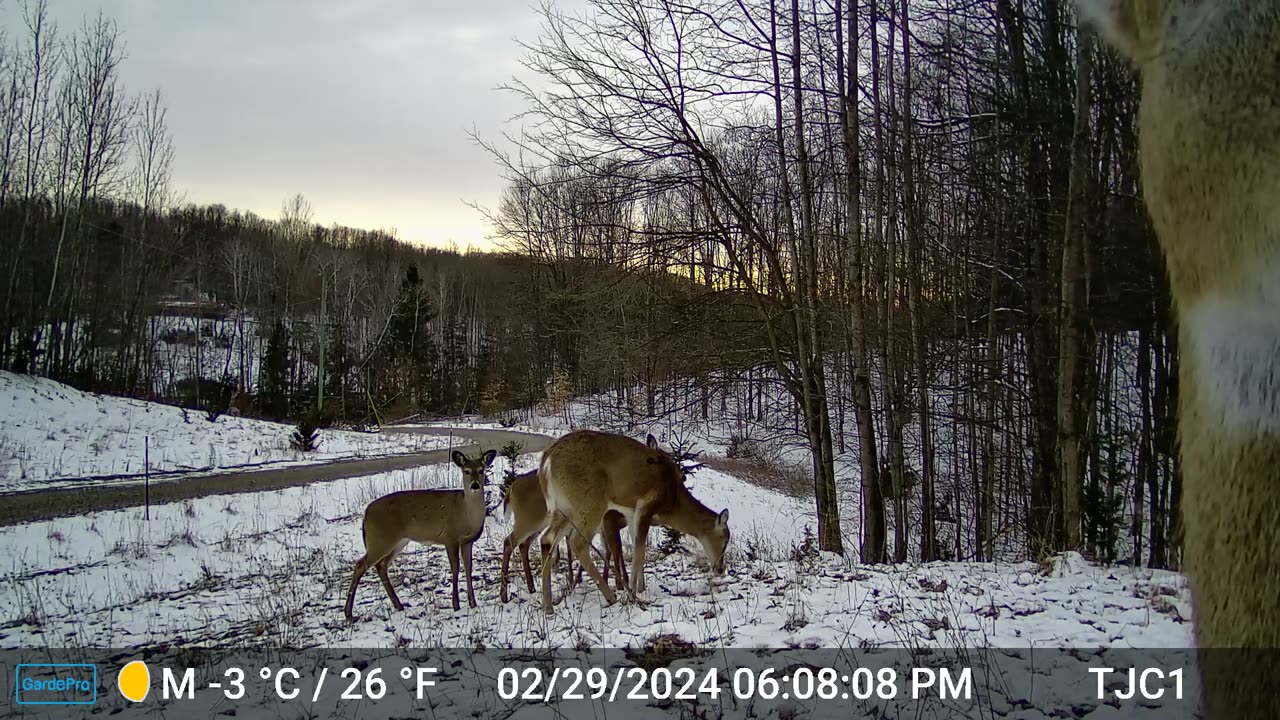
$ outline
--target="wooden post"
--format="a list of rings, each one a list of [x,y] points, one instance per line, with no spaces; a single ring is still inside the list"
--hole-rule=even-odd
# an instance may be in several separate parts
[[[144,520],[149,521],[149,436],[144,436]]]

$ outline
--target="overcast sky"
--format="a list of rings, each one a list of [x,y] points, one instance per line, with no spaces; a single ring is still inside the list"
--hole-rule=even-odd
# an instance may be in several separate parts
[[[519,71],[516,38],[534,40],[540,27],[530,0],[50,0],[51,12],[64,36],[101,8],[117,21],[128,46],[122,76],[130,92],[163,91],[176,152],[172,186],[194,203],[220,203],[276,219],[284,199],[301,192],[311,203],[317,223],[397,229],[400,238],[425,243],[484,246],[487,227],[468,201],[494,207],[502,184],[497,166],[466,135],[471,127],[491,139],[521,107],[514,95],[494,89]],[[16,1],[0,0],[4,28],[14,41],[22,34]]]

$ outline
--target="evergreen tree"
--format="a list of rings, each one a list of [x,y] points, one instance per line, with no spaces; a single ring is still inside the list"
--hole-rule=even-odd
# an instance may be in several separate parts
[[[429,385],[437,355],[437,348],[430,331],[430,323],[434,316],[426,290],[416,265],[408,265],[402,281],[392,325],[392,335],[397,363],[407,374],[409,396],[413,407],[419,409],[425,407],[431,395]]]
[[[262,410],[266,415],[279,419],[287,419],[290,413],[290,382],[289,378],[290,356],[290,338],[288,329],[283,320],[277,319],[272,328],[262,365],[260,401]]]

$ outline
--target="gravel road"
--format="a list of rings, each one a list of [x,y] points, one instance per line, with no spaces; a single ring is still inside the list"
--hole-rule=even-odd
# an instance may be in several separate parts
[[[264,491],[317,482],[325,482],[448,461],[451,450],[442,449],[428,452],[378,458],[343,460],[307,465],[183,478],[166,478],[151,482],[150,503],[160,504],[213,495]],[[27,491],[0,495],[0,526],[78,515],[90,512],[140,506],[144,505],[144,486],[140,483],[126,485],[79,487]],[[523,444],[523,452],[541,452],[554,438],[546,436],[502,430],[459,428],[391,427],[382,430],[391,433],[412,433],[440,436],[454,435],[459,443],[454,448],[472,454],[514,441]]]

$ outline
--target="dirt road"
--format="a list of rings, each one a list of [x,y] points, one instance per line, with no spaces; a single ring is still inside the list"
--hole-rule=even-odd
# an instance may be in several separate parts
[[[168,478],[150,483],[150,502],[157,505],[186,499],[223,494],[264,491],[317,482],[325,482],[448,461],[450,448],[426,452],[378,458],[344,460],[308,465],[182,478]],[[121,486],[79,487],[29,491],[0,495],[0,526],[78,515],[88,512],[139,506],[144,504],[144,487],[140,483]],[[453,435],[458,442],[453,448],[472,454],[514,441],[523,444],[523,452],[541,451],[554,439],[546,436],[502,430],[460,428],[389,427],[382,430],[389,433],[412,433],[441,436]]]

